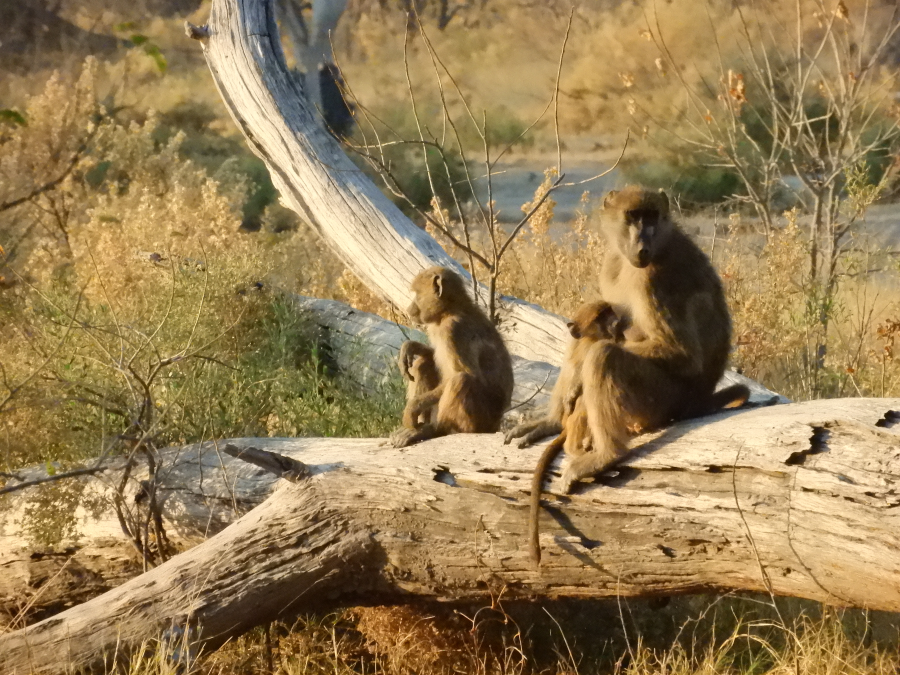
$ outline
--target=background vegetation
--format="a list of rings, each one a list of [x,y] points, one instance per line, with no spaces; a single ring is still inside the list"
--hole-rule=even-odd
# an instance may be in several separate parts
[[[896,213],[898,19],[894,2],[677,0],[655,3],[581,2],[570,17],[570,3],[491,0],[462,3],[354,0],[333,39],[360,126],[349,141],[362,165],[385,184],[397,202],[472,269],[505,291],[565,315],[596,293],[595,276],[604,246],[596,234],[595,204],[604,187],[590,182],[575,214],[557,215],[558,152],[568,166],[608,167],[628,129],[633,139],[614,180],[637,181],[669,190],[682,221],[713,259],[725,281],[736,328],[733,366],[791,398],[898,395],[900,370],[892,357],[900,327]],[[354,279],[295,215],[280,206],[268,175],[227,118],[199,52],[179,28],[185,17],[202,24],[209,5],[183,0],[26,2],[0,15],[0,226],[0,479],[37,462],[61,473],[99,455],[153,453],[167,445],[238,436],[383,435],[395,425],[402,400],[397,382],[374,394],[355,389],[329,361],[327,345],[291,306],[289,292],[333,298],[392,317],[391,310]],[[677,672],[897,672],[896,617],[839,616],[812,606],[728,603],[706,598],[680,602],[666,613],[645,605],[558,604],[547,615],[530,606],[361,609],[261,629],[189,666],[198,672]],[[533,195],[520,191],[528,224],[491,272],[473,258],[491,238],[508,234],[518,214],[496,214],[478,177],[523,167],[545,177]],[[175,673],[189,649],[165,635],[131,663],[131,672]],[[33,519],[33,539],[50,548],[68,533],[66,519]],[[42,494],[43,503],[65,500],[55,485]],[[143,545],[150,562],[166,554]],[[439,180],[424,180],[426,164]],[[471,235],[471,251],[456,245]]]

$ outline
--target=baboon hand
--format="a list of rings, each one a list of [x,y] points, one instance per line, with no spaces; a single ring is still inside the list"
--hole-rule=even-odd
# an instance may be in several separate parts
[[[527,447],[535,441],[529,437],[534,431],[540,427],[544,420],[540,419],[538,420],[532,420],[519,423],[514,428],[507,432],[504,438],[504,444],[509,444],[516,438],[524,437],[522,441],[518,444],[519,448]],[[538,436],[540,439],[542,436]]]
[[[416,430],[404,427],[400,427],[391,433],[385,444],[390,447],[399,448],[403,448],[415,443]]]
[[[415,382],[415,378],[411,372],[413,358],[407,353],[400,359],[399,364],[401,374],[404,379],[411,382]]]
[[[399,368],[402,376],[406,381],[415,381],[414,377],[410,372],[413,367],[414,361],[416,355],[414,351],[410,346],[410,341],[402,343],[398,361]]]
[[[511,443],[515,439],[522,435],[523,431],[521,430],[530,423],[520,423],[506,433],[504,437],[504,444],[507,445]]]
[[[516,447],[525,448],[530,446],[544,438],[561,433],[562,427],[559,422],[545,417],[538,420],[527,422],[523,422],[507,433],[504,442],[508,445],[514,438],[522,438]]]
[[[583,391],[583,385],[580,383],[570,389],[566,396],[564,404],[566,415],[572,415],[578,400],[582,395]]]

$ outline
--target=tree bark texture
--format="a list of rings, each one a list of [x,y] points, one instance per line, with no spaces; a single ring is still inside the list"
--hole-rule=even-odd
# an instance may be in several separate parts
[[[900,611],[900,433],[900,399],[845,399],[758,408],[689,421],[638,439],[634,453],[619,469],[567,496],[554,494],[559,465],[554,470],[541,532],[545,558],[540,569],[529,563],[526,535],[530,476],[541,447],[524,450],[502,444],[500,435],[457,435],[394,451],[368,439],[244,439],[232,451],[250,446],[288,459],[275,465],[305,468],[291,473],[293,484],[208,444],[167,451],[166,528],[184,544],[217,530],[215,535],[164,564],[81,605],[0,638],[3,672],[60,672],[62,653],[70,664],[88,664],[118,645],[119,650],[176,625],[189,628],[198,641],[211,647],[257,623],[324,605],[397,600],[412,595],[453,599],[491,595],[607,597],[739,590],[805,597],[828,603]],[[15,545],[15,514],[4,513],[2,552],[7,561]],[[113,524],[100,518],[95,527],[113,537]],[[262,501],[261,505],[221,530],[244,510]]]
[[[123,534],[111,505],[115,488],[120,482],[122,459],[109,462],[107,472],[47,485],[0,499],[0,571],[0,615],[19,624],[48,616],[105,592],[140,573],[142,569]],[[170,451],[160,462],[166,497],[164,512],[168,539],[178,551],[187,549],[219,531],[262,501],[275,477],[260,471],[262,487],[245,475],[233,475],[232,460],[222,451],[223,443],[205,446],[203,461],[186,462],[181,451]],[[334,301],[290,295],[296,309],[304,315],[315,330],[320,349],[343,374],[374,395],[379,395],[391,378],[399,378],[395,358],[404,339],[424,339],[419,332]],[[510,425],[524,413],[544,407],[559,371],[555,366],[514,357],[515,386],[512,407],[507,416]],[[126,496],[134,509],[141,481],[148,479],[145,468],[129,481]],[[24,481],[48,478],[45,466],[17,472]],[[46,543],[40,532],[65,533],[61,542]],[[775,394],[761,387],[754,400],[765,403]]]
[[[341,373],[365,390],[376,392],[391,379],[400,377],[397,362],[400,347],[405,340],[427,341],[425,334],[418,330],[389,321],[336,301],[292,295],[291,299],[294,305],[318,330],[329,356]],[[512,417],[546,406],[559,371],[557,367],[543,361],[533,361],[513,356],[515,388],[512,399]],[[778,395],[747,378],[742,379],[756,386],[755,401],[766,401]]]

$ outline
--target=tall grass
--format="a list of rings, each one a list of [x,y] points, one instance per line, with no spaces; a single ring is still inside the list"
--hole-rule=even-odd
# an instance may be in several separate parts
[[[693,611],[669,613],[640,605],[616,608],[616,602],[589,605],[557,601],[545,612],[521,605],[507,609],[460,607],[450,609],[425,605],[360,608],[334,614],[302,617],[292,624],[278,623],[258,628],[209,655],[199,655],[186,644],[172,644],[172,640],[149,641],[125,664],[109,674],[167,675],[177,672],[187,675],[301,675],[319,673],[389,675],[470,673],[482,675],[510,675],[532,673],[638,675],[825,675],[887,675],[895,673],[900,662],[887,632],[862,612],[800,611],[783,620],[772,610],[753,609],[751,602],[736,600],[692,603]],[[669,624],[667,629],[652,628],[652,623]]]
[[[199,56],[180,58],[171,24],[159,18],[145,27],[169,57],[165,76],[147,56],[133,51],[110,63],[69,64],[56,76],[9,77],[0,84],[5,104],[20,110],[28,124],[0,121],[0,204],[62,175],[60,184],[0,216],[0,472],[47,461],[62,468],[120,446],[137,431],[157,447],[230,436],[382,435],[396,424],[402,399],[393,387],[373,397],[352,387],[328,360],[327,346],[276,289],[347,300],[362,309],[390,315],[390,310],[349,274],[307,227],[273,201],[274,196],[227,119]],[[618,613],[595,619],[579,604],[558,624],[532,609],[460,608],[457,614],[413,607],[358,609],[255,630],[212,654],[198,656],[171,634],[149,643],[116,671],[122,673],[571,673],[896,673],[898,657],[836,614],[787,620],[742,616],[713,632],[666,634],[664,647],[651,640],[658,616],[624,632]],[[745,215],[735,211],[730,230],[717,233],[716,261],[725,281],[735,326],[733,365],[793,399],[841,395],[897,395],[900,377],[893,353],[900,330],[896,293],[897,267],[890,256],[861,241],[842,261],[842,282],[823,336],[820,301],[806,279],[802,213],[787,213],[767,242],[754,235]],[[639,6],[584,3],[577,11],[560,115],[562,137],[589,132],[599,148],[628,125],[647,137],[635,164],[653,156],[671,184],[684,174],[632,113],[667,110],[681,86],[657,65]],[[514,139],[546,102],[533,93],[552,81],[567,15],[558,5],[492,0],[483,14],[467,13],[431,38],[477,106],[487,109],[498,139]],[[503,263],[500,289],[565,315],[598,294],[597,275],[603,251],[589,194],[573,223],[559,223],[548,198]],[[336,41],[350,80],[363,99],[377,95],[386,119],[403,114],[390,106],[407,95],[398,18],[370,7]],[[734,32],[733,2],[661,5],[669,30],[685,39],[675,55],[694,55],[706,48],[689,27],[702,19]],[[49,486],[33,504],[31,535],[48,546],[71,535],[72,519],[42,515],[73,513],[82,493],[62,483]],[[532,130],[533,146],[515,148],[543,156],[556,146],[551,124]],[[414,53],[410,67],[414,83],[431,76],[428,55]],[[824,369],[810,368],[822,341],[830,344]],[[554,180],[550,172],[534,199]],[[411,177],[419,168],[402,158]]]

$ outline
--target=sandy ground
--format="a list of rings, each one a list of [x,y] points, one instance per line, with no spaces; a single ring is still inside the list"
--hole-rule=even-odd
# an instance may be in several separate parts
[[[576,184],[558,188],[552,195],[556,202],[555,219],[556,229],[562,232],[581,206],[582,195],[586,191],[590,191],[590,202],[596,205],[606,192],[625,184],[621,172],[615,169],[606,176],[594,178],[615,163],[615,154],[597,153],[594,157],[582,152],[576,159],[567,160],[564,152],[563,167],[566,183]],[[522,205],[532,200],[536,189],[544,179],[544,170],[556,165],[556,156],[543,155],[536,157],[524,156],[497,166],[492,181],[492,196],[496,204],[501,222],[516,222],[523,216]],[[900,203],[873,205],[856,228],[857,245],[874,247],[883,251],[900,251]],[[716,219],[712,213],[684,217],[683,222],[685,229],[709,246],[717,229]],[[728,227],[727,217],[719,217],[717,238],[723,238]],[[483,178],[478,181],[482,201],[487,199],[487,181]],[[744,220],[752,227],[752,221]]]
[[[523,216],[522,205],[532,200],[536,190],[544,180],[546,168],[555,166],[556,158],[545,157],[538,160],[524,159],[499,165],[491,179],[491,194],[499,213],[498,217],[501,222],[518,222]],[[556,202],[555,214],[557,222],[563,223],[572,220],[580,206],[583,193],[589,190],[591,200],[598,200],[608,191],[620,185],[622,180],[620,173],[615,169],[605,176],[596,177],[609,168],[614,161],[608,162],[592,160],[567,161],[563,160],[564,183],[551,196]],[[488,198],[487,180],[482,177],[477,183],[482,201]]]

